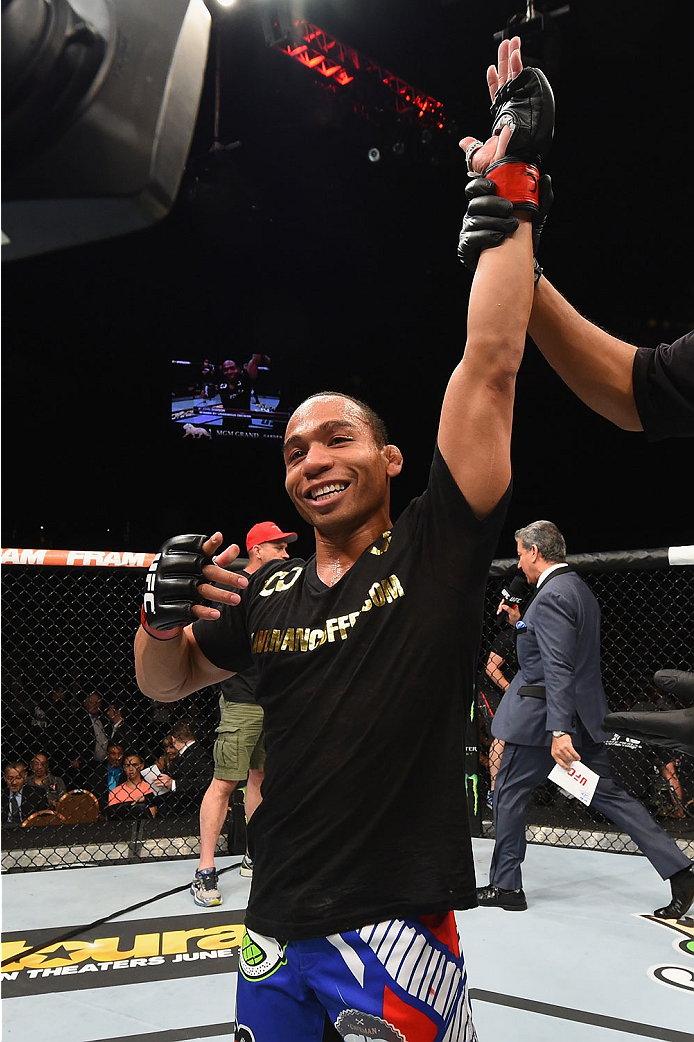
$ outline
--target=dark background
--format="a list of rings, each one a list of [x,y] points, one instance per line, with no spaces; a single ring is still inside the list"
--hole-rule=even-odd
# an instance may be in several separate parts
[[[366,119],[290,58],[266,46],[260,20],[262,0],[244,0],[225,13],[209,1],[214,20],[207,75],[193,147],[177,202],[167,219],[144,233],[3,265],[5,546],[153,550],[172,533],[221,529],[229,540],[241,541],[250,525],[266,517],[300,532],[299,553],[311,553],[313,537],[286,500],[278,445],[173,440],[169,427],[171,358],[248,359],[256,349],[271,355],[273,371],[297,399],[325,387],[361,396],[382,413],[407,462],[394,488],[394,515],[424,487],[444,388],[463,346],[470,277],[455,258],[466,177],[457,138],[469,132],[486,138],[489,124],[485,69],[497,56],[493,34],[524,9],[520,0],[307,0],[303,16],[444,104],[447,128],[424,146],[417,131],[386,117]],[[687,155],[691,152],[691,64],[685,3],[573,0],[533,56],[549,75],[557,101],[556,137],[546,168],[553,178],[556,198],[539,257],[550,280],[587,316],[615,334],[645,347],[671,341],[694,325],[691,249],[694,215]],[[530,342],[519,378],[514,441],[514,496],[498,556],[513,554],[513,529],[541,517],[555,520],[566,536],[569,552],[658,547],[691,542],[691,442],[685,439],[649,444],[644,435],[621,432],[573,399]],[[241,145],[212,156],[216,45],[221,44],[220,142]],[[383,153],[379,164],[367,161],[372,146]],[[406,144],[403,156],[392,154],[394,141]]]

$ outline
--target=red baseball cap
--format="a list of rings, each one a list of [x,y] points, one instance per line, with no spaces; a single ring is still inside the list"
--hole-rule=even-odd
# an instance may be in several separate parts
[[[298,536],[296,532],[284,532],[273,522],[267,521],[258,523],[251,528],[248,533],[246,539],[246,547],[248,552],[254,546],[267,542],[278,540],[286,540],[287,543],[291,543],[297,540]]]

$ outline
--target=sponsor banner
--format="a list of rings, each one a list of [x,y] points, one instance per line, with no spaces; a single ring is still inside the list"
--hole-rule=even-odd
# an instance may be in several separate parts
[[[20,548],[1,548],[0,553],[0,564],[5,565],[39,565],[59,567],[70,566],[86,567],[149,568],[155,553],[122,551],[60,550]]]
[[[6,998],[113,986],[237,971],[245,910],[213,912],[209,910],[184,916],[137,920],[107,924],[89,931],[76,927],[73,938],[51,943],[51,938],[62,937],[69,932],[69,927],[15,932],[2,934],[2,996]]]

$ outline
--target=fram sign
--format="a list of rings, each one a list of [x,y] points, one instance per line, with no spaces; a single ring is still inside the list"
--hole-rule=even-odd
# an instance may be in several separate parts
[[[50,940],[67,935],[69,928],[19,932],[2,935],[2,989],[4,998],[118,985],[234,971],[238,969],[238,954],[243,934],[244,910],[205,913],[202,923],[200,914],[108,924],[88,933],[76,931],[74,937],[57,942]]]
[[[145,568],[151,564],[154,554],[146,552],[112,551],[65,550],[15,548],[1,548],[0,553],[0,564],[5,565],[38,565],[64,567],[116,567]]]

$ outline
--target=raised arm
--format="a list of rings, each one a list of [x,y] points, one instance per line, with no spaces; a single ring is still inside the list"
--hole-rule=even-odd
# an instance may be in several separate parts
[[[643,429],[635,404],[632,377],[633,363],[637,348],[607,333],[581,316],[543,276],[537,283],[528,331],[534,342],[557,374],[587,406],[625,430],[638,431]]]
[[[466,343],[463,358],[452,374],[444,399],[438,435],[438,445],[456,482],[479,518],[491,512],[508,486],[511,477],[510,448],[516,375],[522,358],[533,293],[532,217],[537,215],[538,162],[550,144],[553,130],[553,101],[549,85],[537,70],[523,70],[519,38],[500,44],[497,68],[491,66],[488,77],[494,123],[492,137],[484,144],[468,137],[462,140],[470,170],[494,180],[500,194],[512,201],[518,226],[497,249],[486,249],[479,259],[470,294]]]
[[[475,514],[482,517],[489,513],[504,494],[511,477],[510,448],[516,377],[522,358],[533,293],[533,266],[530,219],[521,214],[518,230],[497,249],[485,251],[481,256],[470,293],[467,339],[463,358],[452,374],[445,394],[438,435],[439,448],[453,476]]]
[[[141,625],[135,637],[135,662],[138,685],[143,693],[158,701],[167,702],[175,701],[201,688],[228,678],[234,674],[220,669],[211,663],[199,648],[188,620],[197,618],[215,620],[221,617],[217,608],[201,603],[202,598],[222,604],[237,605],[241,599],[237,591],[247,586],[247,578],[225,569],[238,557],[239,547],[234,544],[214,557],[222,542],[222,535],[218,532],[207,540],[199,536],[180,536],[165,543],[148,573]],[[210,583],[220,583],[233,589],[222,588]]]

